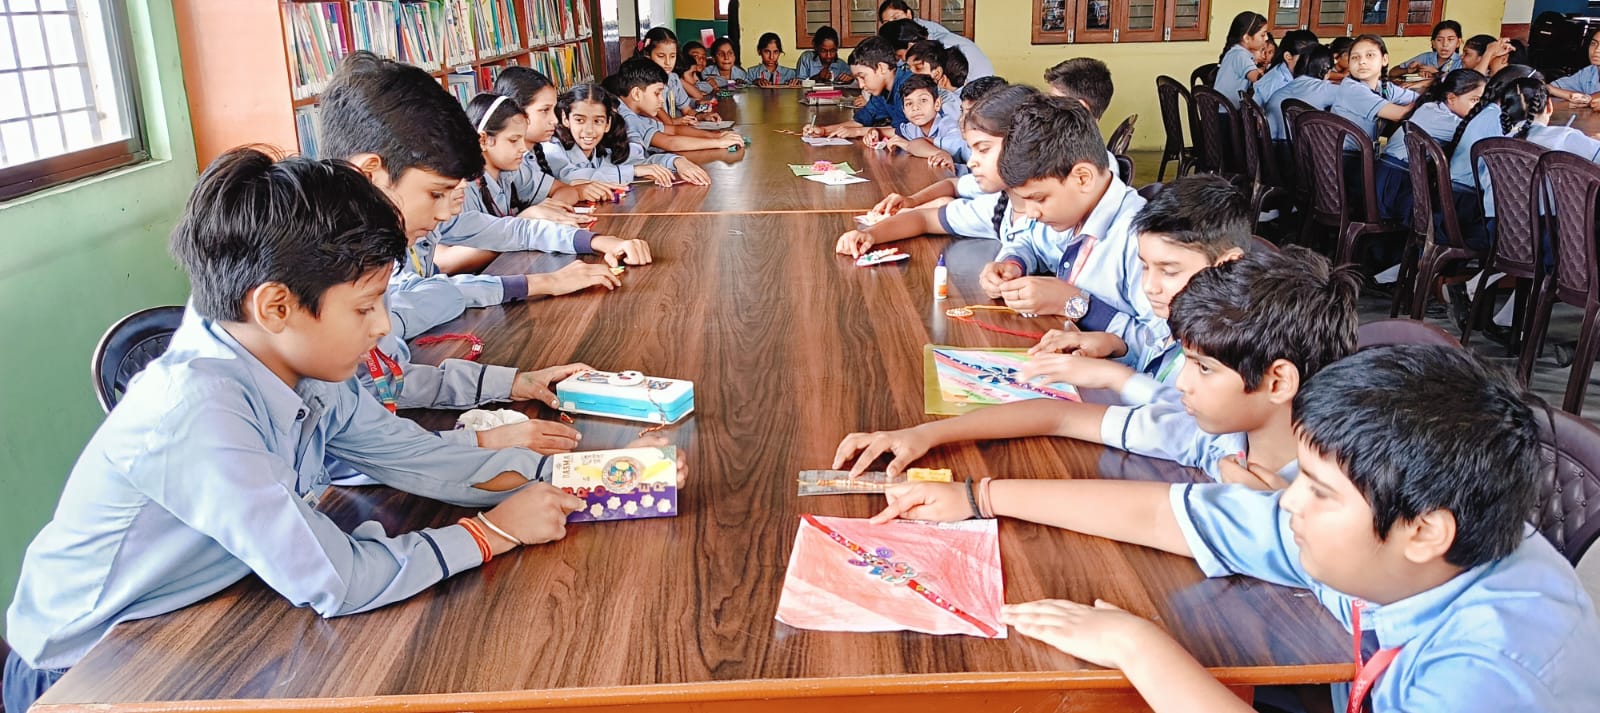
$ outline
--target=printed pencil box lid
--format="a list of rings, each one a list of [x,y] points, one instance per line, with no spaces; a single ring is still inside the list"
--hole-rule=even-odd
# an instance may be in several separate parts
[[[591,371],[574,375],[558,383],[555,390],[563,411],[660,424],[674,423],[693,411],[693,381],[648,377],[636,371],[615,372]]]

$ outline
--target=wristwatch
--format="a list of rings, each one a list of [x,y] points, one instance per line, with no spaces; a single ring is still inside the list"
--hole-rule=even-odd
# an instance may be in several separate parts
[[[1087,315],[1090,305],[1090,299],[1083,294],[1079,294],[1072,297],[1065,302],[1063,315],[1069,320],[1075,322]]]

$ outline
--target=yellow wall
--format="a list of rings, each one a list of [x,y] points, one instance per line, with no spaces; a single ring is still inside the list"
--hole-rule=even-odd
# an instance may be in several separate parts
[[[1159,150],[1164,140],[1153,80],[1159,74],[1167,74],[1186,82],[1193,67],[1216,61],[1229,23],[1237,13],[1247,10],[1266,12],[1271,0],[1212,0],[1211,38],[1206,41],[1155,43],[1059,45],[1028,45],[1032,0],[968,0],[976,3],[976,42],[992,60],[999,75],[1013,81],[1040,85],[1044,69],[1068,57],[1091,56],[1105,61],[1111,69],[1117,90],[1102,127],[1107,133],[1128,114],[1140,114],[1133,148]],[[800,54],[794,43],[796,0],[741,0],[742,57],[756,57],[754,43],[762,32],[774,31],[784,38],[785,62],[791,65]],[[1446,17],[1462,22],[1466,35],[1484,33],[1498,36],[1505,0],[1446,0]],[[1429,48],[1426,36],[1387,39],[1392,62],[1399,62]],[[678,0],[678,15],[688,17],[687,9],[710,0]]]

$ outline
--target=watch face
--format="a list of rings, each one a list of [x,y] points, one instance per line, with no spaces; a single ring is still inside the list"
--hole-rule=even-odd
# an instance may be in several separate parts
[[[1065,307],[1065,314],[1069,319],[1076,320],[1085,316],[1088,310],[1088,302],[1083,296],[1075,296],[1067,301]]]

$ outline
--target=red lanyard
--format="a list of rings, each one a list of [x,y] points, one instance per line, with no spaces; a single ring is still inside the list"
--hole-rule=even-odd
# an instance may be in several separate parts
[[[397,400],[403,386],[403,373],[399,364],[377,348],[372,348],[366,356],[366,365],[373,380],[380,400],[391,413],[397,412]]]
[[[483,340],[475,335],[450,333],[419,338],[414,342],[418,346],[427,346],[452,341],[463,341],[469,343],[469,352],[461,358],[470,361],[478,361],[484,349]]]
[[[1400,652],[1400,648],[1381,649],[1375,653],[1371,659],[1364,662],[1361,649],[1361,608],[1364,603],[1355,599],[1352,603],[1352,621],[1354,658],[1359,668],[1358,676],[1351,685],[1347,713],[1362,713],[1364,702],[1376,681],[1384,672]]]

